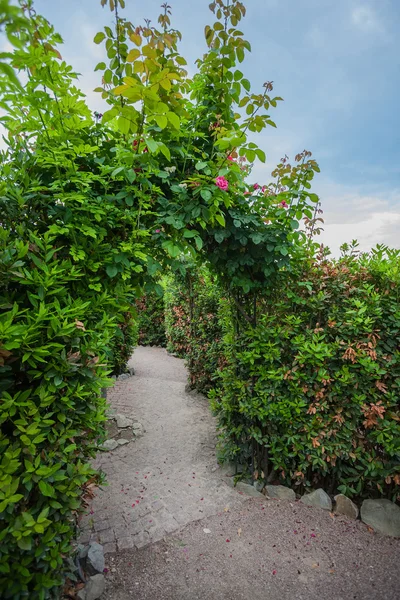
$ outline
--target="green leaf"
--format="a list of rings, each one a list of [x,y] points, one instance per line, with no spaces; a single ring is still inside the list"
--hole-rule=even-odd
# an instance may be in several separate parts
[[[9,504],[14,504],[20,501],[23,497],[23,495],[21,494],[16,494],[7,499]]]
[[[109,265],[107,265],[106,268],[107,275],[111,278],[115,277],[118,273],[118,267],[113,264]]]
[[[157,153],[159,146],[158,142],[156,142],[153,138],[149,137],[147,137],[145,141],[149,151],[154,154],[155,153]]]
[[[197,236],[197,232],[192,230],[188,230],[186,228],[183,232],[183,236],[186,238],[192,238]]]
[[[223,227],[226,225],[224,216],[221,214],[217,214],[215,217],[218,223]]]
[[[253,150],[247,149],[246,152],[246,156],[247,160],[251,163],[253,163],[256,157],[256,152]]]
[[[157,124],[161,129],[165,129],[168,123],[168,120],[166,116],[164,115],[155,115],[154,118]]]
[[[101,70],[105,70],[106,68],[106,63],[104,62],[99,62],[96,66],[94,70],[96,71]]]
[[[178,116],[175,113],[171,112],[167,112],[166,116],[175,129],[179,130],[180,128],[180,120]]]
[[[17,543],[18,547],[22,550],[30,551],[32,547],[32,539],[31,537],[27,537],[25,536],[18,540]]]
[[[207,189],[202,189],[200,192],[201,197],[207,202],[211,199],[212,195],[211,191]]]
[[[266,161],[266,155],[264,151],[260,149],[258,149],[255,151],[258,158],[261,162],[265,163]]]
[[[54,497],[54,490],[52,486],[45,481],[40,479],[39,484],[39,488],[43,495],[49,497]]]
[[[95,36],[93,41],[94,41],[95,44],[99,44],[104,40],[106,36],[104,32],[98,32]]]
[[[199,251],[201,250],[203,246],[203,242],[201,238],[200,237],[196,237],[195,240],[196,246]]]
[[[167,160],[170,161],[171,159],[170,151],[168,147],[163,143],[162,142],[159,146],[159,148],[160,152],[164,155]]]
[[[242,63],[245,57],[245,56],[243,48],[239,47],[236,51],[237,57],[240,63]]]
[[[131,184],[135,181],[136,177],[136,174],[134,170],[133,169],[129,169],[131,170],[126,171],[125,175],[128,180]]]
[[[204,161],[198,161],[195,166],[196,170],[202,170],[208,166],[208,163]]]
[[[127,135],[130,131],[131,123],[127,118],[121,115],[118,119],[118,127],[120,131],[123,135]]]

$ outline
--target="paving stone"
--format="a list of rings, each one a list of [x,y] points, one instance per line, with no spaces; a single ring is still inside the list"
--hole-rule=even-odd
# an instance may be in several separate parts
[[[117,380],[114,387],[108,390],[108,399],[113,417],[118,417],[119,424],[129,426],[135,435],[135,442],[113,452],[99,453],[94,462],[94,468],[100,468],[105,472],[108,485],[98,489],[90,507],[93,513],[85,518],[88,530],[95,528],[97,541],[103,545],[106,554],[131,544],[141,547],[149,543],[151,538],[162,539],[167,533],[176,531],[181,525],[221,511],[222,506],[239,506],[249,498],[227,487],[222,469],[211,473],[210,465],[216,465],[215,448],[215,423],[204,398],[185,394],[186,373],[182,362],[171,358],[158,349],[153,349],[159,358],[155,363],[147,358],[148,349],[140,348],[135,351],[134,359],[136,371],[135,380]],[[126,415],[134,415],[134,419]]]
[[[141,532],[133,536],[133,542],[136,548],[139,549],[147,545],[151,541],[149,533],[145,531],[141,531]]]
[[[120,446],[128,444],[131,441],[123,438],[121,438],[117,440],[118,445]]]
[[[110,528],[111,529],[104,530],[100,532],[99,533],[99,538],[102,544],[104,544],[108,542],[114,542],[115,540],[115,535],[112,529]]]
[[[88,543],[91,537],[91,531],[89,530],[82,530],[79,536],[79,542],[83,545]]]
[[[108,542],[103,544],[104,554],[106,554],[115,553],[117,549],[116,544],[115,542]]]
[[[110,522],[107,518],[106,520],[98,521],[94,521],[94,528],[96,532],[99,532],[110,528],[111,527]]]
[[[131,536],[126,536],[122,537],[119,537],[117,542],[118,550],[122,550],[131,549],[135,547],[134,541],[133,540]]]
[[[102,448],[107,451],[111,451],[115,450],[118,446],[118,445],[117,441],[113,439],[109,439],[104,442]]]
[[[236,490],[241,493],[251,497],[264,498],[264,496],[253,487],[253,485],[240,481],[235,484],[234,482],[234,478],[227,478],[228,480],[228,485]]]

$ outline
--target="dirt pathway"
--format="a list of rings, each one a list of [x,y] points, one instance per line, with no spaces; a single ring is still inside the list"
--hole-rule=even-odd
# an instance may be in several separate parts
[[[217,466],[215,454],[215,424],[205,399],[185,392],[186,374],[183,362],[156,348],[138,348],[131,363],[136,373],[134,377],[117,383],[109,395],[113,409],[142,423],[145,429],[143,437],[111,452],[99,454],[96,465],[105,471],[109,485],[98,491],[87,517],[82,540],[95,539],[104,544],[108,574],[104,600],[243,600],[322,600],[394,600],[399,597],[400,581],[400,541],[375,535],[361,523],[333,517],[325,511],[309,508],[302,504],[246,497],[227,486]]]
[[[183,361],[170,356],[163,349],[138,347],[130,364],[135,370],[135,377],[118,382],[108,395],[113,411],[136,419],[144,426],[145,434],[136,441],[109,452],[99,454],[95,465],[106,473],[108,485],[99,491],[91,507],[92,512],[86,519],[86,534],[82,537],[85,542],[92,529],[107,552],[141,547],[162,539],[165,535],[195,520],[218,513],[223,506],[236,507],[245,499],[225,484],[218,473],[215,452],[216,438],[214,421],[204,397],[185,393],[187,377]]]

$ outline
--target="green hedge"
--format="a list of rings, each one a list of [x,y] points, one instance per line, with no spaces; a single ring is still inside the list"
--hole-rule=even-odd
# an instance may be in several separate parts
[[[136,304],[138,312],[138,325],[139,329],[138,336],[138,341],[141,346],[153,346],[166,347],[165,317],[164,310],[164,297],[154,292],[149,292],[142,297]]]
[[[165,308],[166,334],[168,342],[168,350],[176,355],[186,359],[186,364],[188,368],[190,385],[200,392],[207,392],[214,386],[224,362],[222,349],[223,343],[223,334],[221,302],[223,295],[222,289],[206,267],[196,268],[192,267],[187,270],[185,276],[177,275],[170,279],[165,298]]]
[[[165,317],[166,347],[169,353],[181,358],[187,358],[189,352],[191,339],[191,308],[188,276],[178,274],[174,276],[169,276],[166,283],[165,300]]]
[[[242,460],[252,460],[252,468],[261,476],[273,478],[302,489],[321,485],[332,492],[339,491],[350,496],[383,496],[396,499],[400,491],[400,356],[399,253],[378,253],[358,260],[349,256],[336,263],[324,259],[292,277],[284,277],[272,297],[261,302],[258,310],[260,317],[257,327],[247,327],[232,343],[228,366],[224,373],[222,387],[214,397],[213,405],[218,415],[227,453]]]
[[[4,230],[1,261],[3,278],[0,290],[0,368],[1,382],[0,429],[0,597],[16,600],[23,598],[47,598],[63,581],[66,568],[65,559],[70,553],[75,531],[75,516],[80,507],[86,483],[94,478],[94,473],[88,464],[88,458],[93,457],[104,419],[105,400],[101,396],[101,388],[107,385],[104,348],[111,342],[115,327],[115,320],[105,315],[95,323],[89,326],[94,310],[99,309],[95,302],[71,298],[67,288],[81,276],[72,261],[56,258],[51,237],[47,234],[42,237],[31,234],[29,243],[9,240],[4,246]],[[102,295],[100,303],[107,299]]]
[[[218,417],[222,443],[222,456],[245,464],[256,477],[286,483],[300,492],[320,485],[332,493],[339,491],[351,496],[367,497],[384,496],[395,500],[400,494],[400,349],[399,252],[378,250],[368,256],[346,256],[337,262],[326,259],[298,262],[302,267],[292,272],[282,272],[272,294],[258,297],[256,307],[257,325],[249,325],[231,298],[227,298],[205,269],[175,281],[175,289],[170,289],[167,306],[167,336],[185,349],[191,384],[201,391],[211,390],[212,405]]]

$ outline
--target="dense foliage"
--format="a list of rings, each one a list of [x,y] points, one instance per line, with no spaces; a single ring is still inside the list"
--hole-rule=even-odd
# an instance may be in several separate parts
[[[201,272],[190,285],[191,295],[186,280],[174,292],[173,312],[188,314],[188,298],[193,300],[196,327],[175,319],[171,326],[175,336],[184,334],[187,346],[187,361],[192,385],[202,391],[212,388],[210,397],[219,421],[222,457],[243,463],[255,478],[284,483],[299,491],[322,486],[332,493],[340,491],[350,496],[400,498],[400,355],[399,252],[378,248],[369,255],[358,256],[349,250],[339,261],[329,260],[322,252],[318,257],[309,252],[287,272],[282,272],[273,288],[257,298],[255,310],[256,322],[250,324],[243,317],[235,304],[227,302],[221,289]]]
[[[216,281],[216,277],[212,275],[206,267],[197,268],[192,265],[187,267],[185,277],[177,275],[173,278],[169,278],[165,300],[165,313],[166,335],[168,342],[167,349],[178,357],[185,358],[189,373],[189,381],[191,386],[202,392],[207,392],[213,385],[222,365],[223,358],[222,345],[223,329],[220,317],[221,288]]]
[[[145,346],[153,346],[166,347],[166,342],[165,319],[164,300],[164,296],[160,295],[155,292],[150,292],[142,297],[136,304],[138,312],[139,344]]]
[[[13,50],[0,56],[0,103],[7,147],[1,152],[0,205],[0,351],[1,398],[0,413],[1,482],[0,513],[0,596],[13,599],[54,597],[67,572],[75,519],[87,483],[96,479],[87,462],[101,440],[105,406],[100,392],[109,374],[122,372],[136,335],[137,324],[133,306],[144,290],[150,294],[165,267],[186,276],[180,255],[208,257],[242,311],[246,309],[246,295],[271,283],[281,267],[288,264],[304,237],[297,227],[302,218],[313,219],[311,205],[319,200],[310,191],[310,182],[318,168],[307,152],[299,155],[296,167],[280,164],[272,187],[246,183],[254,159],[266,160],[264,153],[248,136],[274,125],[268,113],[281,98],[271,96],[272,84],[266,82],[262,94],[251,93],[249,82],[237,67],[251,47],[237,27],[246,10],[241,2],[216,0],[210,7],[217,21],[205,31],[207,48],[191,81],[178,48],[180,34],[171,26],[169,5],[165,4],[157,26],[133,25],[121,16],[124,0],[101,0],[112,10],[114,25],[95,35],[94,43],[104,44],[108,63],[100,62],[95,69],[103,73],[98,90],[105,102],[104,114],[92,114],[77,86],[78,76],[60,55],[61,38],[44,18],[36,14],[32,0],[0,0],[0,23]],[[206,364],[200,374],[213,367]]]

